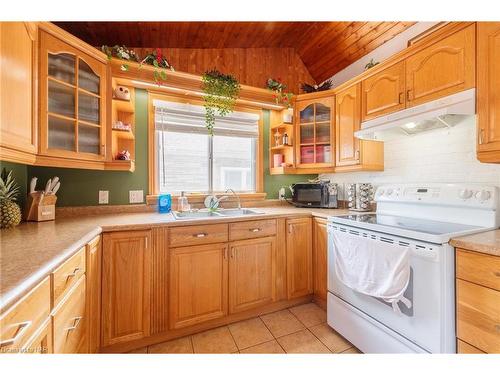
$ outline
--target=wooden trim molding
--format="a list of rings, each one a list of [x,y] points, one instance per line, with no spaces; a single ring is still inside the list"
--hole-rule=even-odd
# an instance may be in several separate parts
[[[147,198],[148,204],[156,204],[158,193],[158,177],[156,172],[158,167],[155,149],[155,112],[153,103],[155,99],[160,100],[198,105],[204,105],[201,98],[188,95],[170,94],[166,94],[149,88],[148,93],[148,185],[150,194]],[[240,104],[236,104],[235,109],[237,111],[253,113],[259,115],[259,121],[258,125],[259,131],[259,136],[257,142],[256,179],[256,193],[262,193],[264,189],[264,164],[263,160],[264,152],[263,146],[264,140],[264,133],[263,114],[261,109],[257,109]],[[194,198],[201,195],[188,195],[188,199]],[[256,197],[255,193],[251,193],[252,197]],[[240,197],[246,196],[248,194],[241,194]]]
[[[118,59],[113,59],[108,62],[114,78],[126,79],[129,80],[128,84],[134,87],[157,91],[165,94],[186,96],[190,96],[194,98],[200,98],[204,95],[202,88],[202,76],[187,73],[165,70],[167,78],[164,84],[158,84],[153,81],[154,66],[142,65],[132,62],[127,62],[128,68],[125,72],[120,68],[124,62]],[[276,104],[273,94],[270,90],[245,85],[241,85],[239,96],[236,103],[252,108],[263,109],[261,108],[282,110],[286,107],[280,104]]]

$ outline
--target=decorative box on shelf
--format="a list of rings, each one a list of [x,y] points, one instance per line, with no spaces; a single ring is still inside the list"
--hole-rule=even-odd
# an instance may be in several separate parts
[[[46,195],[43,191],[39,191],[28,194],[27,209],[26,221],[44,221],[55,220],[55,205],[57,200],[57,196],[53,194]]]

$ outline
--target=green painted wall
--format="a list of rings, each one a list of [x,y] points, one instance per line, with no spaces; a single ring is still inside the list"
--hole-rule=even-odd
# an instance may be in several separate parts
[[[61,187],[57,194],[58,198],[57,206],[77,206],[98,205],[98,190],[109,190],[109,205],[129,204],[128,190],[143,190],[146,196],[148,192],[148,170],[147,139],[148,117],[147,108],[148,102],[147,91],[136,89],[136,165],[135,172],[99,171],[76,169],[28,166],[0,161],[0,166],[13,170],[18,183],[23,187],[21,203],[24,207],[24,201],[27,186],[32,177],[38,177],[38,190],[44,187],[47,180],[55,176],[60,177]],[[264,136],[264,188],[268,199],[276,199],[281,186],[288,186],[293,183],[317,177],[317,175],[280,175],[270,176],[269,171],[269,136]],[[270,118],[270,112],[266,110],[264,114],[264,134],[269,134]]]
[[[269,170],[270,163],[269,162],[269,137],[265,135],[264,140],[264,189],[267,194],[267,199],[278,199],[278,192],[281,187],[287,187],[294,183],[315,178],[319,175],[270,175]],[[264,113],[264,134],[268,136],[270,129],[270,112],[266,110]],[[287,196],[290,195],[289,189],[286,189]]]
[[[8,171],[13,170],[13,175],[17,183],[20,187],[19,194],[17,198],[17,202],[23,210],[24,209],[27,193],[27,184],[28,186],[27,179],[28,181],[27,172],[27,166],[21,164],[17,164],[4,161],[0,161],[0,172],[4,168]]]

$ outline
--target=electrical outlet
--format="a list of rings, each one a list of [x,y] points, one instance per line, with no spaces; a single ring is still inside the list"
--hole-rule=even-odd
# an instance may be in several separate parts
[[[129,192],[129,203],[143,203],[144,197],[144,195],[143,190],[132,190],[130,191]]]
[[[99,193],[99,204],[108,204],[109,202],[109,191],[104,191],[100,190]]]

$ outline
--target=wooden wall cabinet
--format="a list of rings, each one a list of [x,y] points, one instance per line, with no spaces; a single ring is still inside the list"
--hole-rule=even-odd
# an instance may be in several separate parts
[[[181,328],[228,315],[228,247],[227,243],[216,244],[200,245],[170,249],[170,274],[169,317],[171,329]]]
[[[312,222],[311,218],[298,218],[296,219],[289,219],[286,221],[287,229],[286,243],[287,249],[287,278],[288,298],[290,299],[307,295],[312,294],[313,290],[312,247]]]
[[[362,97],[361,104],[362,106],[361,121],[366,121],[383,115],[389,113],[404,109],[406,107],[405,82],[405,62],[401,61],[362,81]]]
[[[313,285],[314,298],[321,304],[326,305],[327,293],[327,270],[328,266],[327,261],[328,252],[327,223],[326,219],[318,218],[313,218],[313,276],[314,274]]]
[[[480,161],[489,162],[500,163],[500,22],[477,22],[477,88],[476,92],[477,98],[477,117],[478,121],[477,130],[478,134],[477,143],[477,156]]]
[[[229,313],[235,313],[262,306],[274,302],[276,298],[276,241],[275,236],[237,241],[230,244],[229,277]]]
[[[384,169],[384,147],[383,142],[361,140],[355,137],[354,133],[360,129],[361,119],[361,83],[357,83],[339,92],[336,97],[336,108],[335,112],[336,116],[335,128],[336,132],[336,166],[335,170],[340,172],[344,171],[371,170],[375,171]]]
[[[87,330],[89,349],[89,353],[95,353],[99,352],[100,345],[101,313],[101,279],[102,275],[101,268],[102,254],[101,241],[101,237],[97,236],[90,243],[86,245],[86,290],[87,312],[88,319]]]
[[[150,312],[151,234],[151,230],[142,230],[138,231],[116,232],[104,233],[103,239],[102,313],[102,327],[103,337],[102,342],[103,346],[144,338],[150,335]]]
[[[48,156],[73,159],[79,159],[103,162],[106,156],[106,64],[89,55],[63,40],[41,29],[40,33],[39,108],[40,132],[40,154]]]
[[[466,28],[438,41],[426,48],[406,58],[406,70],[407,106],[410,107],[461,91],[475,87],[475,25],[471,25]]]
[[[334,104],[335,100],[333,96],[323,98],[297,101],[295,114],[296,142],[295,150],[296,154],[296,166],[298,169],[303,168],[333,168],[335,163],[334,158],[334,112],[335,108]]]
[[[29,164],[33,163],[37,151],[36,104],[37,48],[37,28],[36,23],[24,22],[0,22],[0,155],[0,159]]]

